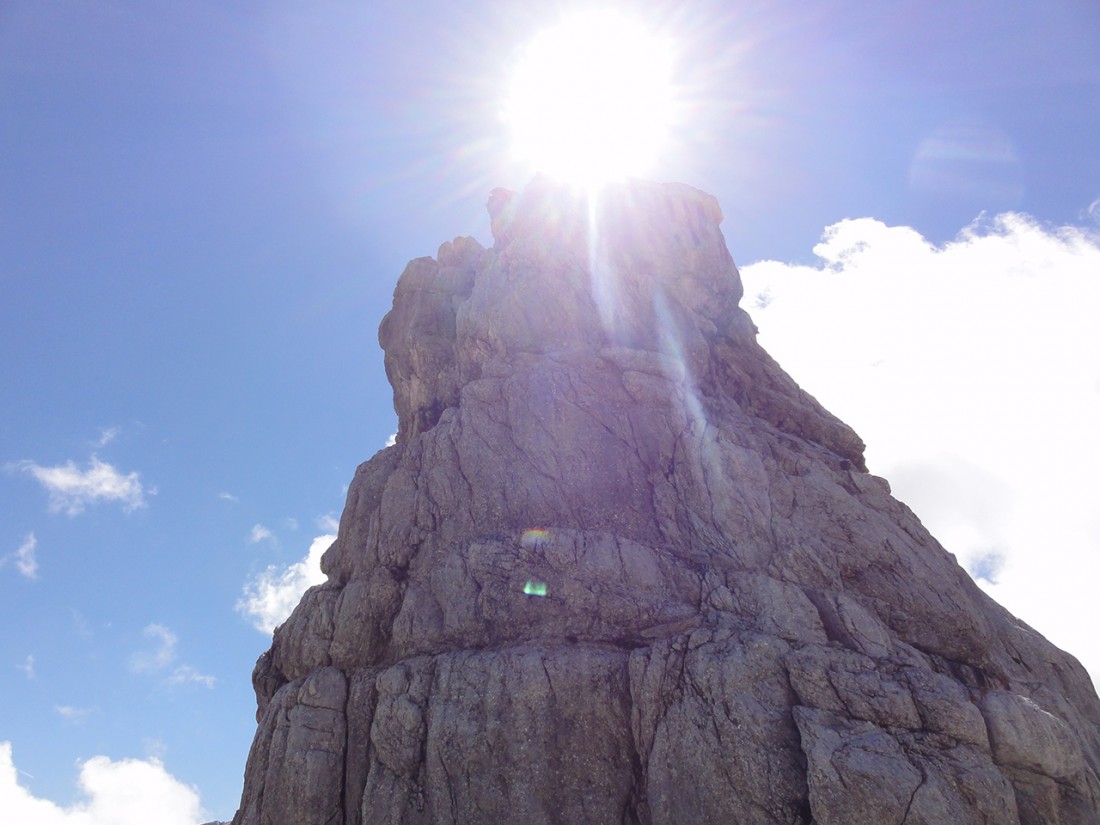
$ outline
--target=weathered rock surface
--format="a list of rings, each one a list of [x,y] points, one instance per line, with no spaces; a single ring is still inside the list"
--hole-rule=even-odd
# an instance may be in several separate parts
[[[322,560],[329,581],[308,591],[255,669],[259,727],[249,759],[237,825],[409,823],[815,823],[819,825],[1100,823],[1100,703],[1082,666],[991,601],[864,464],[860,439],[795,384],[757,344],[714,198],[683,185],[623,184],[593,205],[538,180],[520,195],[497,190],[490,201],[494,248],[463,237],[408,265],[379,333],[400,422],[397,442],[360,467],[351,485],[337,540]]]

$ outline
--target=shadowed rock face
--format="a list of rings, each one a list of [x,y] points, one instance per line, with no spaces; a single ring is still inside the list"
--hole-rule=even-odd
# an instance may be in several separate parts
[[[687,186],[629,182],[594,204],[537,180],[520,195],[497,189],[490,201],[494,247],[461,237],[407,266],[379,332],[399,419],[398,440],[357,469],[335,542],[322,561],[329,581],[308,591],[254,671],[259,723],[235,825],[410,823],[813,823],[817,825],[1079,823],[1100,822],[1100,703],[1082,666],[987,598],[880,479],[866,473],[860,439],[795,384],[757,344],[713,198]]]

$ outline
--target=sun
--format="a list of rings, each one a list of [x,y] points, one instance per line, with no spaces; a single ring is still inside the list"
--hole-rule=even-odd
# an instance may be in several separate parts
[[[674,115],[672,42],[647,29],[640,21],[613,11],[585,11],[568,17],[535,37],[522,54],[506,93],[503,116],[511,132],[514,157],[563,182],[590,187],[623,177],[646,174],[656,162],[669,136]]]

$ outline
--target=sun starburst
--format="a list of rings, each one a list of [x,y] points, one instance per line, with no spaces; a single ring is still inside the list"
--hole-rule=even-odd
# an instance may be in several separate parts
[[[510,129],[515,156],[543,173],[575,185],[592,186],[618,178],[648,173],[668,139],[674,117],[673,56],[672,41],[649,30],[640,21],[612,11],[589,11],[572,15],[534,38],[523,53],[509,83],[503,114]]]

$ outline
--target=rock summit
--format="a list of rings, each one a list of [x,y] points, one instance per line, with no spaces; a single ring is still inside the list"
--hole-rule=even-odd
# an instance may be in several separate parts
[[[379,334],[399,420],[398,441],[357,468],[335,542],[322,559],[327,581],[307,592],[253,672],[259,720],[235,825],[373,825],[377,823],[739,823],[743,825],[1085,825],[1100,822],[1100,701],[1080,664],[988,598],[864,462],[861,439],[802,390],[758,345],[713,197],[685,185],[627,182],[590,199],[537,178],[522,194],[496,190],[490,199],[493,248],[462,237],[407,265]]]

